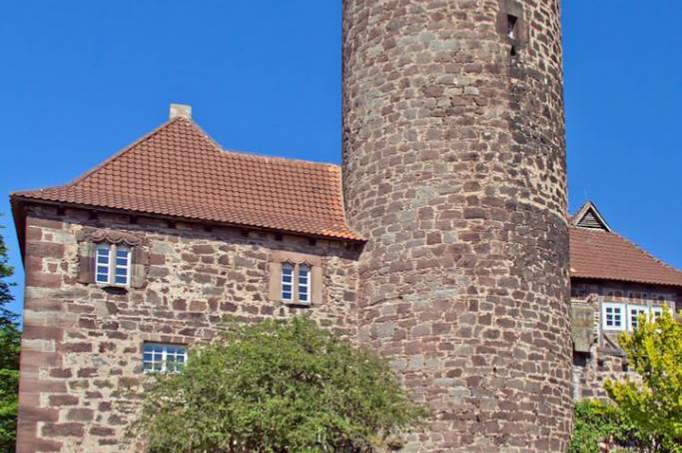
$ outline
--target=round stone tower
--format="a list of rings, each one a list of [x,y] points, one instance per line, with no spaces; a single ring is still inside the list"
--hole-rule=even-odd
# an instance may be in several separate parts
[[[565,452],[571,423],[568,244],[566,213],[565,151],[562,89],[562,58],[559,0],[343,0],[344,191],[348,222],[368,240],[360,262],[360,296],[358,314],[360,340],[388,357],[415,399],[428,403],[433,418],[425,430],[407,435],[409,451],[438,452]]]

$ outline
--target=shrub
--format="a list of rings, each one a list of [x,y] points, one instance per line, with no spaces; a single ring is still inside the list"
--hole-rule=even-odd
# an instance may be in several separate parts
[[[575,424],[568,453],[601,453],[600,444],[605,442],[615,446],[630,447],[640,451],[639,447],[647,442],[634,425],[629,422],[615,405],[598,400],[585,400],[576,404],[575,411]]]
[[[141,416],[133,430],[145,438],[150,452],[334,452],[339,451],[362,452],[383,443],[395,433],[419,422],[425,414],[423,409],[411,402],[387,364],[371,352],[353,347],[348,343],[336,338],[309,320],[298,317],[288,321],[267,321],[254,325],[234,326],[217,342],[191,351],[187,365],[182,372],[172,375],[155,375],[144,398]]]

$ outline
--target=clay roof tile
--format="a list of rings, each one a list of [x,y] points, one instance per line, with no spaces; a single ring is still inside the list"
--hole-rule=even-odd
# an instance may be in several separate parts
[[[682,272],[662,262],[634,244],[616,233],[604,230],[570,227],[570,265],[572,277],[600,279],[675,286],[682,286]]]
[[[57,187],[13,193],[13,200],[29,199],[126,210],[198,220],[258,227],[308,235],[351,240],[362,240],[345,223],[341,187],[341,169],[334,165],[252,155],[223,150],[194,123],[186,118],[176,117],[69,184]]]

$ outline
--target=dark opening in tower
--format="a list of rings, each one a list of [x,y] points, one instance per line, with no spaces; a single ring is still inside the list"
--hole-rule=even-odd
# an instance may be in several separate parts
[[[516,36],[517,32],[516,27],[517,27],[518,19],[515,15],[509,14],[507,16],[507,34],[510,39],[514,40],[518,37]]]
[[[511,14],[507,14],[507,35],[511,42],[510,55],[514,58],[517,54],[518,22],[518,17]]]

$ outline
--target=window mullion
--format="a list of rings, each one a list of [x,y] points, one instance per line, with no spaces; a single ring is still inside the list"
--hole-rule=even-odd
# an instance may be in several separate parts
[[[115,244],[111,244],[109,250],[109,259],[108,280],[109,284],[115,284],[115,273],[116,259],[117,247]]]
[[[300,264],[296,263],[293,265],[292,286],[292,301],[296,303],[298,303],[298,281],[299,265]]]

